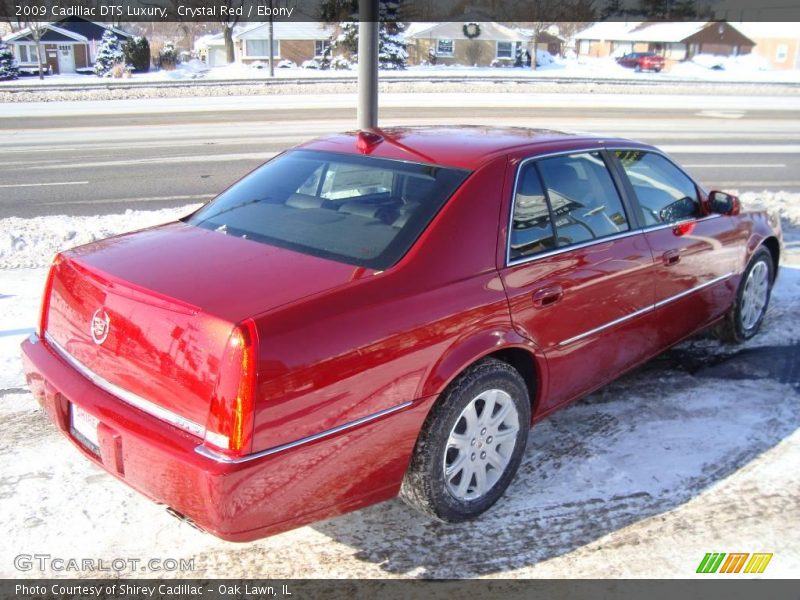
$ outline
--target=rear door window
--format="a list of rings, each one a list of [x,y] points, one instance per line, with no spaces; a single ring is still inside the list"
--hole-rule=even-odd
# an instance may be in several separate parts
[[[541,159],[524,164],[519,174],[515,195],[510,237],[509,259],[514,260],[546,250],[588,242],[628,231],[630,227],[621,198],[601,154],[597,152],[584,152]]]
[[[544,250],[553,249],[556,245],[552,217],[540,176],[533,162],[524,165],[518,179],[514,202],[514,207],[510,235],[510,247],[509,256],[512,260],[530,255]]]
[[[641,212],[642,219],[645,226],[655,226],[673,223],[701,216],[701,207],[696,186],[691,179],[667,159],[657,153],[635,150],[618,150],[614,152],[622,166],[634,190]]]

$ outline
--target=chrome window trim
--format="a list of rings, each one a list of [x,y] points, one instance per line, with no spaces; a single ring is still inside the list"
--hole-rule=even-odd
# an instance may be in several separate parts
[[[720,276],[689,289],[624,316],[562,341],[556,345],[560,348],[566,346],[591,336],[595,334],[647,313],[652,312],[672,302],[723,281],[734,275],[733,271],[721,276]]]
[[[542,252],[526,257],[512,260],[510,256],[511,246],[511,236],[516,196],[521,170],[529,162],[552,157],[590,152],[606,151],[611,152],[618,151],[636,151],[647,152],[659,155],[670,163],[690,180],[698,190],[706,191],[687,172],[662,151],[656,148],[647,148],[612,144],[593,147],[583,147],[569,150],[543,154],[526,158],[521,161],[516,171],[510,207],[506,240],[505,267],[511,267],[560,254],[567,251],[580,249],[593,245],[615,240],[634,235],[663,229],[672,228],[691,222],[701,222],[722,216],[716,213],[698,218],[685,219],[671,223],[639,228],[632,228],[622,233]],[[637,205],[639,199],[633,198]],[[629,227],[632,224],[628,218]]]
[[[598,146],[581,147],[533,156],[524,159],[519,163],[515,176],[509,213],[506,241],[505,260],[505,267],[515,266],[542,258],[585,247],[641,233],[640,229],[631,228],[630,219],[626,213],[629,230],[620,233],[538,253],[527,257],[512,260],[510,256],[511,246],[511,236],[513,224],[513,217],[519,180],[522,169],[530,162],[560,156],[605,151],[606,147],[602,145],[602,141],[598,140]],[[618,189],[619,197],[624,206],[622,195]],[[607,165],[605,166],[613,180],[613,176]]]
[[[67,363],[100,388],[124,402],[148,414],[203,439],[205,433],[205,427],[162,407],[107,380],[94,372],[70,354],[57,342],[52,337],[49,333],[45,333],[45,339],[48,345],[54,349]]]
[[[675,228],[688,223],[699,223],[718,218],[722,215],[716,214],[711,215],[707,215],[699,218],[692,218],[684,219],[667,224],[655,225],[644,228],[640,230],[644,233],[647,233],[658,230]]]
[[[316,441],[356,427],[404,409],[412,405],[412,400],[377,412],[330,429],[261,451],[238,457],[230,457],[214,451],[206,446],[199,445],[195,448],[195,452],[205,457],[220,463],[229,464],[239,464],[272,455]]]
[[[507,267],[511,267],[530,262],[534,260],[545,258],[561,254],[566,252],[580,249],[636,235],[643,234],[642,230],[631,230],[621,233],[587,241],[551,250],[543,251],[531,256],[517,259],[507,263]],[[510,236],[509,238],[509,250],[510,248]]]

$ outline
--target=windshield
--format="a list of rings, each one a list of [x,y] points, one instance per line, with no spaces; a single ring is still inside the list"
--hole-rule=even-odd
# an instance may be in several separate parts
[[[197,212],[184,220],[189,224],[227,234],[348,263],[380,270],[390,267],[404,255],[441,207],[468,175],[466,171],[429,165],[355,155],[302,150],[282,154],[245,177]]]

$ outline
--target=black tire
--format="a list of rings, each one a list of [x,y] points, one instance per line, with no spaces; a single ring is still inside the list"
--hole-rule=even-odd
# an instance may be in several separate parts
[[[754,254],[742,275],[733,305],[717,327],[716,332],[719,338],[724,342],[734,344],[741,343],[751,338],[758,332],[767,310],[774,280],[775,270],[771,253],[762,246]],[[743,310],[743,300],[748,279],[753,271],[760,264],[764,264],[767,271],[767,278],[766,301],[757,318],[752,324],[746,327]]]
[[[501,496],[515,475],[523,456],[530,424],[531,407],[527,386],[518,371],[505,362],[489,358],[476,363],[456,379],[439,398],[425,422],[417,442],[412,459],[401,486],[400,496],[406,503],[426,515],[444,522],[459,522],[474,518],[490,508]],[[484,494],[473,499],[461,499],[448,488],[452,485],[452,474],[448,484],[445,474],[445,462],[449,452],[460,452],[448,446],[448,440],[462,418],[462,412],[488,390],[500,390],[509,396],[517,415],[518,429],[508,462],[501,472],[490,465],[484,466],[484,473],[492,471],[497,479]],[[480,443],[485,443],[488,451],[492,438],[481,438]],[[495,441],[494,451],[501,445]],[[465,465],[474,469],[475,465]]]

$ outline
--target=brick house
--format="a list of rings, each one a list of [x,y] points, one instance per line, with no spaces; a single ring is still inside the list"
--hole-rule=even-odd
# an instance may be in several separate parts
[[[664,57],[669,65],[689,59],[699,54],[710,54],[726,56],[733,56],[750,53],[756,43],[736,27],[726,22],[707,21],[703,22],[607,22],[597,23],[575,35],[578,54],[582,56],[600,57],[617,56],[630,52],[654,52]]]
[[[329,45],[334,29],[322,23],[310,22],[297,22],[275,21],[273,25],[273,55],[276,63],[282,60],[289,60],[299,65],[308,60],[321,58]],[[269,62],[269,23],[256,23],[235,30],[233,35],[235,60],[242,63]],[[212,67],[226,65],[225,45],[222,33],[203,38],[197,48],[205,57],[207,64]]]
[[[110,30],[122,43],[134,36],[106,24],[93,22],[79,17],[69,17],[65,19],[44,24],[41,39],[42,63],[48,72],[55,74],[75,73],[79,69],[93,66],[100,41],[106,31]],[[4,39],[13,49],[21,70],[34,73],[38,72],[38,47],[30,28],[26,28],[8,35]]]
[[[772,68],[780,70],[800,69],[800,26],[795,22],[744,22],[735,24],[740,29],[757,44],[753,52],[768,61]]]
[[[409,64],[414,65],[431,62],[433,57],[437,65],[471,65],[486,66],[492,64],[514,64],[517,49],[521,48],[528,52],[532,51],[532,38],[530,33],[492,22],[462,23],[452,23],[412,23],[405,31]],[[561,54],[562,39],[548,33],[541,33],[537,39],[537,47],[554,55]],[[471,38],[466,34],[473,35],[477,32],[478,36]]]

